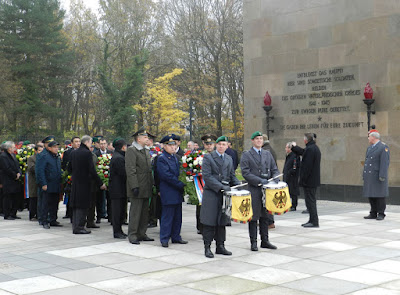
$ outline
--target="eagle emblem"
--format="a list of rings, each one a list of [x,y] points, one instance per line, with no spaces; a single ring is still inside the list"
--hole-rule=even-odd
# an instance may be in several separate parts
[[[238,208],[243,217],[248,216],[250,214],[251,204],[251,199],[249,198],[245,198],[247,199],[243,199],[239,208]]]
[[[286,206],[287,200],[287,196],[285,191],[279,191],[275,193],[274,197],[273,202],[276,208],[284,208]]]

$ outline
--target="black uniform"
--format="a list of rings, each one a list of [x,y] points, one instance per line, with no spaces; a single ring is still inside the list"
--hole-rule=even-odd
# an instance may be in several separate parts
[[[289,192],[290,196],[292,200],[292,208],[296,209],[298,202],[298,197],[300,193],[299,188],[299,183],[298,185],[299,180],[300,162],[300,156],[296,155],[295,153],[291,152],[286,157],[286,158],[283,171],[283,181],[287,183],[288,184]]]
[[[15,217],[17,210],[17,199],[18,195],[21,191],[21,186],[20,182],[16,178],[18,173],[22,174],[17,160],[13,154],[10,154],[7,150],[0,155],[0,168],[2,171],[3,198],[3,203],[4,219],[11,217]]]

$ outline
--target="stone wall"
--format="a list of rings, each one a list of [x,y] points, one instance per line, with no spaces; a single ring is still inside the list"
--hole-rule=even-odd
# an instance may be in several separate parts
[[[322,152],[322,182],[326,185],[361,187],[362,183],[362,171],[365,152],[368,145],[366,107],[363,101],[364,86],[369,82],[374,91],[375,104],[371,107],[376,113],[372,118],[372,122],[381,133],[383,141],[389,145],[391,152],[390,176],[389,181],[392,191],[400,187],[400,0],[244,0],[245,119],[245,139],[256,130],[266,131],[266,117],[263,107],[263,98],[267,90],[271,94],[273,107],[271,114],[275,117],[270,126],[275,132],[270,134],[272,147],[277,151],[279,168],[283,167],[285,142],[294,140],[303,146],[303,133],[314,132],[318,135],[317,142]],[[244,148],[249,148],[251,140],[247,140]]]

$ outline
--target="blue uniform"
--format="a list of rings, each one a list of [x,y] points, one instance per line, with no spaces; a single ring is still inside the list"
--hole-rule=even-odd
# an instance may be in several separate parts
[[[161,243],[168,243],[169,239],[171,238],[173,242],[182,240],[180,235],[182,220],[182,195],[184,186],[183,182],[179,181],[179,163],[175,154],[171,155],[164,151],[158,158],[157,165],[157,170],[160,183],[160,193],[162,208],[160,227],[160,239]]]

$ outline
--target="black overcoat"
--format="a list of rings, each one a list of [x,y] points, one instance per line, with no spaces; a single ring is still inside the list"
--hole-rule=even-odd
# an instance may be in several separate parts
[[[0,155],[0,164],[2,172],[2,176],[3,194],[13,194],[21,192],[21,183],[16,178],[18,173],[20,173],[22,178],[22,173],[20,169],[19,164],[14,154],[10,154],[7,150]]]
[[[299,182],[300,186],[304,187],[315,188],[320,186],[320,168],[321,154],[319,149],[315,142],[316,141],[311,141],[306,144],[306,148],[304,150],[302,157],[300,172],[300,178]]]
[[[91,199],[91,181],[93,178],[98,187],[102,186],[102,182],[97,174],[94,166],[92,154],[86,145],[82,144],[79,149],[75,150],[71,155],[71,159],[69,164],[68,169],[72,177],[72,189],[70,199],[70,206],[74,208],[87,209],[90,207]]]
[[[228,182],[231,186],[240,184],[240,181],[236,178],[231,157],[225,154],[223,160],[219,157],[215,150],[213,152],[204,156],[202,167],[202,173],[205,184],[204,189],[200,217],[201,223],[209,226],[226,225],[221,223],[222,207],[223,199],[223,195],[221,191],[223,188],[222,180]]]
[[[296,196],[300,195],[299,184],[300,159],[300,156],[296,155],[295,153],[291,152],[286,157],[286,158],[283,171],[283,181],[287,183],[288,185],[290,195]]]
[[[261,217],[263,218],[267,218],[267,211],[263,205],[262,200],[262,188],[258,185],[262,183],[267,183],[267,180],[280,174],[272,155],[268,150],[261,149],[261,157],[252,147],[249,151],[245,151],[242,156],[240,163],[242,175],[248,183],[248,189],[251,193],[253,214],[252,220],[257,220]],[[262,174],[265,174],[264,178],[262,178]]]
[[[127,198],[126,189],[126,180],[125,157],[125,152],[120,150],[115,150],[112,158],[110,162],[110,170],[109,187],[110,199],[120,199]]]

